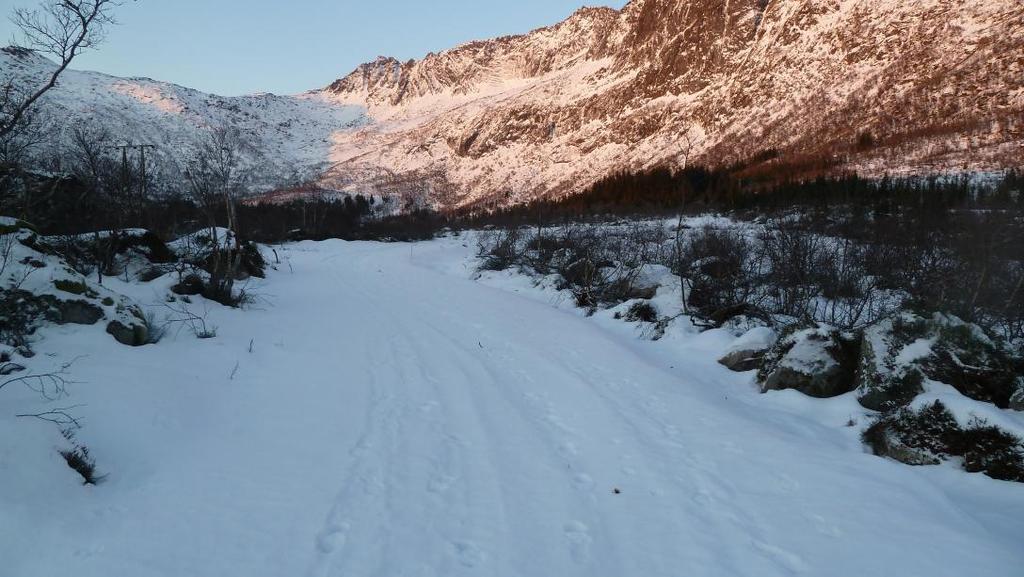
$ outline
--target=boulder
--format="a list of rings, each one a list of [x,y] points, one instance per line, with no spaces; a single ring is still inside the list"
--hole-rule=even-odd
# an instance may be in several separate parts
[[[858,399],[865,408],[886,411],[906,406],[921,392],[926,379],[951,385],[964,395],[977,400],[992,403],[1002,408],[1017,407],[1024,408],[1024,392],[1020,392],[1020,372],[1010,354],[989,338],[981,328],[952,316],[937,314],[927,317],[905,313],[882,321],[864,331],[857,378]]]
[[[866,408],[879,411],[889,411],[906,406],[923,390],[924,375],[916,363],[931,352],[927,325],[912,315],[901,315],[878,323],[865,330],[862,337],[856,382],[859,403]]]
[[[992,403],[1001,408],[1009,408],[1013,397],[1019,389],[1019,375],[1009,354],[990,339],[980,327],[950,316],[935,315],[932,320],[935,336],[932,354],[922,360],[921,364],[924,374],[930,379],[951,385],[964,395],[977,400]]]
[[[816,325],[811,327],[792,331],[782,337],[767,353],[758,375],[763,393],[771,390],[794,389],[810,396],[821,398],[834,397],[852,391],[855,387],[854,377],[856,361],[856,347],[859,341],[847,338],[836,329],[823,325]]]
[[[748,331],[743,335],[737,338],[727,349],[723,357],[718,360],[719,363],[733,371],[742,372],[755,370],[760,368],[765,356],[777,339],[775,331],[767,327],[757,327]]]
[[[106,332],[111,335],[120,343],[129,346],[141,346],[148,343],[148,330],[144,324],[138,323],[132,323],[126,324],[118,320],[114,320],[107,324]]]
[[[104,315],[103,309],[94,303],[81,299],[65,300],[49,294],[38,295],[24,290],[8,290],[4,294],[2,309],[11,313],[5,320],[12,323],[18,323],[30,330],[36,326],[41,319],[58,324],[74,324],[91,325],[99,321]]]
[[[54,305],[59,314],[59,320],[55,320],[60,324],[76,324],[89,325],[94,324],[100,320],[104,315],[103,311],[99,306],[83,300],[56,300]]]

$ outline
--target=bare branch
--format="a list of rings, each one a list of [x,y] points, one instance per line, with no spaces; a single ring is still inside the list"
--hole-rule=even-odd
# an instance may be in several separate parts
[[[68,379],[69,368],[83,357],[76,357],[56,370],[48,373],[25,375],[8,379],[0,382],[0,390],[11,384],[23,384],[30,390],[37,393],[46,400],[51,401],[67,396],[67,385],[74,383]]]
[[[57,408],[49,411],[31,414],[17,414],[16,417],[23,418],[35,418],[56,424],[62,427],[72,427],[79,430],[81,427],[80,421],[69,412],[75,409],[83,407],[85,405],[73,405],[73,406]]]
[[[55,86],[59,77],[80,52],[94,47],[101,43],[105,34],[105,27],[115,23],[109,9],[120,4],[115,0],[49,0],[37,9],[15,9],[11,19],[22,35],[21,42],[25,47],[51,55],[57,60],[57,67],[50,75],[46,83],[23,97],[14,98],[14,91],[5,87],[4,96],[0,98],[4,105],[0,110],[0,138],[6,137],[19,127],[29,110],[44,94]]]

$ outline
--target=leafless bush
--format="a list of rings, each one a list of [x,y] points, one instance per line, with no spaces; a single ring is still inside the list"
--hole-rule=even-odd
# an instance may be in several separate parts
[[[764,253],[769,272],[767,277],[774,297],[773,312],[800,319],[808,317],[812,302],[822,294],[821,279],[821,267],[828,264],[825,241],[821,236],[809,233],[790,223],[779,221],[765,228],[760,237],[761,249]]]
[[[165,328],[174,325],[187,327],[197,339],[206,339],[215,337],[217,333],[217,327],[207,324],[206,318],[207,314],[205,311],[203,315],[198,315],[191,311],[186,305],[174,306],[170,304],[163,304],[169,310],[170,314],[165,322]]]
[[[667,264],[680,276],[684,291],[683,310],[703,326],[717,326],[740,314],[782,325],[815,321],[849,331],[863,328],[906,307],[921,311],[950,313],[980,325],[1004,341],[1024,346],[1024,218],[1019,209],[947,215],[938,210],[907,211],[891,218],[859,216],[856,227],[843,224],[851,215],[822,213],[809,217],[786,213],[767,223],[691,230],[681,226],[674,241],[661,224],[614,223],[492,230],[480,237],[482,268],[518,267],[543,275],[558,274],[561,288],[571,290],[579,306],[591,309],[641,296],[636,285],[644,264]]]
[[[481,259],[480,269],[495,271],[503,270],[522,263],[523,252],[520,243],[520,233],[518,228],[512,227],[505,229],[487,230],[478,236],[478,254]]]
[[[162,324],[157,321],[155,311],[149,310],[144,315],[143,323],[147,330],[146,344],[155,344],[161,341],[166,334],[167,328],[166,323]]]
[[[572,224],[554,227],[520,228],[513,227],[489,231],[481,234],[478,241],[482,270],[498,270],[516,266],[542,274],[557,274],[560,278],[560,288],[570,290],[579,306],[592,309],[600,305],[614,304],[642,296],[650,296],[644,287],[638,287],[637,283],[644,266],[669,261],[666,230],[658,224],[633,223],[626,225],[590,225]]]
[[[718,326],[730,318],[740,315],[762,316],[765,298],[763,287],[765,267],[763,252],[739,230],[705,227],[679,241],[679,259],[676,266],[677,272],[684,281],[684,305],[689,313],[702,317],[713,326]]]

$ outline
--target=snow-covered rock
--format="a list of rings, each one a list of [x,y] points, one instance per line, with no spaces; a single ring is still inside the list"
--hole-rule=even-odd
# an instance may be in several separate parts
[[[862,406],[874,410],[882,411],[891,410],[908,405],[923,389],[924,376],[919,367],[919,361],[931,353],[932,339],[911,329],[915,326],[915,319],[910,315],[901,315],[892,319],[886,319],[866,329],[863,334],[857,377],[858,400]]]
[[[742,372],[759,369],[767,352],[777,340],[777,333],[769,327],[755,327],[737,338],[728,348],[718,362],[733,371]]]
[[[794,389],[810,396],[823,398],[838,396],[853,390],[854,380],[849,341],[836,329],[822,325],[796,330],[784,336],[772,347],[766,355],[758,375],[763,393],[771,390]]]
[[[108,333],[121,343],[134,346],[147,344],[148,334],[144,313],[130,298],[113,291],[75,270],[34,232],[11,219],[5,219],[0,225],[7,227],[0,237],[0,308],[3,312],[3,321],[0,335],[8,345],[14,346],[27,353],[30,348],[29,336],[44,323],[92,325],[106,319]]]
[[[937,314],[927,317],[904,313],[894,318],[885,320],[864,331],[857,377],[859,403],[872,410],[891,410],[907,405],[922,391],[925,379],[950,385],[966,396],[979,401],[990,402],[1002,408],[1023,408],[1022,378],[1011,354],[991,340],[980,327],[948,315]]]

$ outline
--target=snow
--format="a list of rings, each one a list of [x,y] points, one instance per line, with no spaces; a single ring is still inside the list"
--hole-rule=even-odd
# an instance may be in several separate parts
[[[807,374],[813,374],[824,371],[838,364],[834,357],[829,354],[825,346],[828,342],[828,327],[805,329],[793,334],[791,338],[794,342],[793,346],[786,354],[781,361],[783,365]]]
[[[215,240],[220,249],[226,249],[233,248],[235,243],[234,233],[229,229],[222,227],[205,227],[193,233],[185,235],[167,244],[169,248],[180,254],[190,254],[198,250],[209,250],[213,246]]]
[[[777,338],[776,332],[772,329],[768,327],[754,327],[735,339],[724,352],[728,354],[736,352],[751,351],[762,351],[766,350],[774,344]]]
[[[48,406],[26,389],[0,391],[0,571],[18,577],[91,576],[333,576],[338,575],[655,576],[815,575],[1012,576],[1023,563],[1024,493],[1020,486],[943,467],[910,467],[866,454],[847,418],[865,418],[852,394],[823,401],[788,391],[760,395],[749,374],[732,373],[715,362],[734,337],[723,329],[698,333],[680,319],[655,343],[605,310],[589,317],[521,275],[494,273],[474,279],[473,239],[467,235],[414,244],[304,242],[275,248],[285,263],[249,287],[261,304],[245,311],[197,301],[190,306],[220,328],[215,339],[197,340],[184,331],[142,349],[119,346],[98,326],[43,329],[30,367],[37,371],[77,356],[69,399],[84,423],[77,439],[91,449],[106,481],[84,487],[53,450],[62,442],[54,426],[11,416]],[[107,278],[110,287],[160,312],[171,277],[144,285]],[[666,306],[678,287],[663,287],[655,301]]]
[[[286,96],[263,94],[234,97],[224,97],[145,78],[119,78],[95,72],[69,69],[62,74],[56,87],[45,95],[40,109],[55,140],[70,148],[74,128],[103,129],[109,133],[108,143],[134,142],[156,145],[152,153],[158,161],[149,167],[159,175],[172,179],[194,155],[213,129],[224,126],[237,128],[246,146],[240,153],[241,164],[252,177],[252,188],[262,190],[280,185],[285,181],[298,181],[318,175],[327,165],[332,136],[340,132],[353,130],[367,123],[366,107],[334,103],[318,92]],[[39,86],[56,65],[37,54],[19,57],[0,49],[0,80],[13,78],[30,86]]]
[[[561,23],[523,35],[473,42],[405,63],[385,57],[363,65],[324,89],[288,96],[262,94],[226,98],[144,78],[117,78],[90,72],[68,71],[42,107],[66,140],[79,123],[101,123],[115,139],[154,144],[171,172],[182,167],[212,127],[235,125],[251,145],[242,158],[258,192],[309,182],[347,192],[413,196],[424,179],[456,190],[458,205],[497,199],[510,202],[580,191],[607,174],[680,163],[729,164],[770,149],[836,155],[842,170],[869,176],[998,173],[1020,164],[1021,140],[1016,119],[1024,103],[1019,80],[1019,0],[972,0],[952,4],[935,0],[833,0],[829,2],[776,1],[756,12],[749,4],[651,0],[627,3],[622,9],[582,10]],[[10,72],[39,82],[54,65],[37,56],[16,57],[0,51],[0,78]],[[876,150],[849,149],[859,131],[868,131],[883,143]]]

